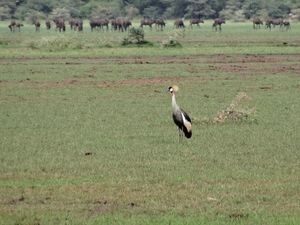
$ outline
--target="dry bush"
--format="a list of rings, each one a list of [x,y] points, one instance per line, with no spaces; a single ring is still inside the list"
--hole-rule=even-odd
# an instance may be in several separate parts
[[[162,48],[173,47],[182,47],[181,43],[185,35],[185,29],[175,29],[167,33],[167,39],[163,40],[162,43]]]
[[[230,120],[238,120],[246,118],[248,118],[248,117],[256,112],[256,110],[255,108],[249,109],[245,109],[239,108],[239,105],[245,100],[251,101],[252,99],[244,93],[242,92],[240,92],[232,102],[229,106],[224,109],[221,110],[216,116],[213,121],[215,123],[220,122],[224,122],[229,119]]]

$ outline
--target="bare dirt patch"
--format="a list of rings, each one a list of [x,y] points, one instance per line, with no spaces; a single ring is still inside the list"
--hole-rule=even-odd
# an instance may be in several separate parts
[[[48,57],[34,58],[7,58],[0,61],[0,65],[8,69],[3,73],[12,74],[15,72],[8,68],[15,65],[23,65],[31,68],[25,68],[22,72],[24,76],[28,76],[21,80],[0,79],[0,84],[21,82],[22,83],[32,83],[40,85],[88,85],[111,86],[134,85],[147,85],[163,83],[172,83],[184,81],[191,81],[203,79],[201,75],[209,71],[224,72],[239,76],[244,76],[256,74],[273,74],[287,72],[298,76],[300,73],[300,54],[257,55],[255,54],[231,55],[195,55],[151,56],[121,56],[73,57]],[[97,74],[109,74],[114,72],[122,74],[127,73],[141,72],[140,67],[133,66],[146,64],[161,65],[155,72],[155,76],[151,77],[128,77],[124,80],[124,76],[120,76],[120,80],[97,79]],[[37,81],[29,76],[50,74],[49,78],[52,74],[57,73],[57,70],[66,71],[65,79],[57,80]],[[170,76],[170,73],[175,73],[179,66],[184,66],[185,71],[191,74],[191,76],[180,77],[180,75]],[[84,65],[85,73],[81,75],[75,74],[77,69],[81,69]],[[127,70],[123,65],[133,65]],[[106,65],[108,65],[117,65],[114,67]],[[51,65],[49,68],[49,60]],[[213,77],[210,79],[218,79]],[[161,76],[156,75],[161,74]]]

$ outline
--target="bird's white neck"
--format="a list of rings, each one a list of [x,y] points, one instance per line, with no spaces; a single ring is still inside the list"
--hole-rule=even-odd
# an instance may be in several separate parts
[[[174,91],[172,94],[172,106],[173,110],[175,110],[179,109],[179,107],[176,102],[175,95]]]

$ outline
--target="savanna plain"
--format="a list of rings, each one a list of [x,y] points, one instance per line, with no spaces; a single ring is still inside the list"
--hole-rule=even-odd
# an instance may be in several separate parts
[[[91,31],[86,20],[83,33],[73,32],[68,26],[65,33],[55,32],[54,27],[47,31],[43,23],[40,32],[35,32],[34,25],[24,24],[20,32],[9,33],[8,21],[0,22],[0,224],[273,224],[300,224],[300,171],[299,166],[300,132],[299,105],[300,83],[300,23],[292,23],[290,30],[275,28],[270,31],[262,27],[255,31],[250,21],[243,23],[226,22],[222,27],[222,31],[214,31],[211,27],[212,21],[205,21],[200,28],[186,28],[179,37],[174,34],[172,21],[168,21],[164,30],[159,32],[144,26],[146,45],[121,45],[128,32]],[[189,139],[178,140],[178,130],[173,122],[171,114],[171,100],[168,87],[175,84],[180,87],[176,95],[177,103],[188,113],[192,121],[193,137]],[[238,107],[245,110],[254,109],[248,116],[228,119],[220,122],[213,122],[218,113],[229,106],[241,92],[248,96]],[[177,37],[182,46],[164,48],[162,42]],[[138,27],[138,21],[134,21],[133,26]]]

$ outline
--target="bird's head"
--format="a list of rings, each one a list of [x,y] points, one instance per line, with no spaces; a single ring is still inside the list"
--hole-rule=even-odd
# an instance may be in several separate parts
[[[177,85],[172,85],[174,86],[170,86],[168,90],[171,94],[171,96],[175,93],[173,92],[177,92],[179,89]]]

